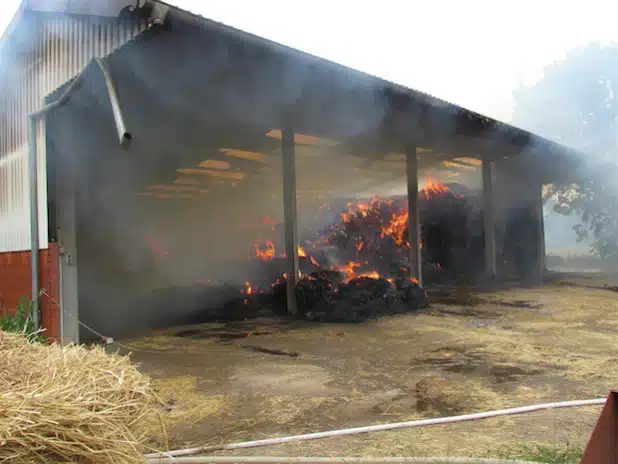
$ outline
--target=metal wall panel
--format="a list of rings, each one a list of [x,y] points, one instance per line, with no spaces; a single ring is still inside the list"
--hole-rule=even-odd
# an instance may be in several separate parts
[[[32,50],[13,50],[12,71],[9,79],[0,91],[0,252],[30,250],[27,127],[27,115],[43,105],[45,96],[76,75],[95,57],[104,57],[132,39],[147,27],[146,22],[122,21],[115,19],[81,16],[37,15],[37,31]],[[47,180],[44,123],[40,123],[38,130],[38,153],[39,239],[41,248],[48,248]]]

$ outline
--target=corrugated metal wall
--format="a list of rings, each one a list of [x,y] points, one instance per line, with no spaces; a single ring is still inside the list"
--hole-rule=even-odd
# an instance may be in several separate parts
[[[147,27],[146,22],[130,21],[92,17],[49,15],[30,13],[35,16],[36,34],[33,38],[31,50],[12,50],[11,69],[0,90],[0,252],[26,250],[30,248],[27,127],[27,117],[29,113],[41,107],[45,96],[77,74],[94,58],[105,56],[133,38]],[[46,160],[43,122],[38,131],[39,202],[40,248],[48,248],[48,222]]]

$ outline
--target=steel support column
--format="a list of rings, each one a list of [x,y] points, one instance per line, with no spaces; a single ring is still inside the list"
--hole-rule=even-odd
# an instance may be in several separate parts
[[[287,306],[288,310],[291,314],[296,315],[298,311],[296,295],[296,287],[299,275],[298,238],[297,199],[296,176],[295,150],[294,131],[289,127],[283,127],[282,134],[282,164],[283,186],[284,225],[285,239],[286,261],[286,284]]]
[[[412,276],[418,279],[420,285],[422,285],[421,237],[421,232],[419,216],[418,160],[415,146],[409,148],[406,155],[407,192],[408,210],[408,234],[410,245],[410,263]]]
[[[495,228],[495,219],[494,198],[492,172],[492,161],[485,157],[482,164],[482,181],[483,185],[484,215],[485,257],[485,270],[488,279],[495,280],[497,271],[496,266],[496,251]]]
[[[60,248],[60,272],[61,330],[61,341],[63,345],[79,343],[80,337],[78,284],[77,249],[77,212],[76,197],[75,174],[71,169],[63,166],[67,169],[60,169],[57,176],[58,187],[57,194],[57,212],[58,244]]]
[[[543,184],[541,183],[539,187],[538,183],[536,187],[537,194],[535,195],[537,206],[537,224],[538,230],[537,234],[538,240],[537,246],[538,246],[537,256],[538,256],[539,275],[541,279],[544,277],[546,266],[546,246],[544,222],[543,197]]]

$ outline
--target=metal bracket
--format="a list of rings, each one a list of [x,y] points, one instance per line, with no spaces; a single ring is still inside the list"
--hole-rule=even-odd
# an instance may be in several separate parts
[[[74,265],[73,264],[73,259],[72,254],[67,251],[62,244],[59,244],[59,254],[63,263],[68,266]]]

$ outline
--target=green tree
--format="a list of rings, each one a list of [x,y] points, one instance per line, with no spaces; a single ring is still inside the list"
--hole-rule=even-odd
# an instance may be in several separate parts
[[[586,154],[585,167],[579,174],[577,183],[569,185],[554,185],[552,189],[555,211],[562,214],[578,214],[582,221],[574,228],[580,241],[590,236],[593,250],[605,259],[618,259],[618,98],[618,45],[603,46],[597,42],[570,52],[565,59],[554,62],[545,68],[543,78],[532,87],[520,87],[514,93],[515,105],[513,119],[514,124],[555,141],[577,149]]]

